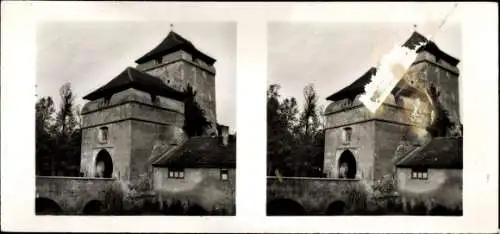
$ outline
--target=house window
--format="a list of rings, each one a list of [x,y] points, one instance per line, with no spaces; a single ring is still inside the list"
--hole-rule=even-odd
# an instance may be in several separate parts
[[[107,143],[108,141],[108,127],[101,127],[99,130],[99,141],[102,143]]]
[[[352,133],[352,128],[348,127],[346,128],[344,128],[343,137],[344,143],[349,143],[351,141]]]
[[[228,180],[228,169],[221,169],[220,174],[221,181],[222,180]]]
[[[411,179],[426,180],[428,179],[428,170],[426,169],[412,169],[411,175]]]
[[[185,178],[184,177],[184,170],[182,169],[169,169],[169,171],[168,178],[181,179]]]

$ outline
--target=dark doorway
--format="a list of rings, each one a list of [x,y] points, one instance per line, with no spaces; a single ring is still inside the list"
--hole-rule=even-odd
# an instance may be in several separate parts
[[[287,199],[277,199],[272,201],[267,204],[267,215],[272,216],[278,216],[283,215],[281,216],[304,215],[306,213],[303,207],[297,202],[293,200]]]
[[[85,215],[98,215],[103,213],[103,204],[99,201],[95,200],[91,200],[93,201],[88,202],[84,208],[82,212]]]
[[[98,154],[96,158],[96,166],[95,164],[96,172],[96,177],[106,178],[110,178],[112,177],[113,169],[113,163],[110,154],[105,150],[101,150]]]
[[[340,178],[354,179],[356,175],[357,167],[355,158],[353,154],[349,150],[345,150],[341,155],[338,162],[339,175],[339,179]]]
[[[344,214],[346,205],[345,204],[344,202],[340,201],[335,201],[330,204],[326,212],[326,215],[340,215]]]
[[[35,201],[35,214],[40,215],[56,214],[60,214],[62,213],[62,209],[61,208],[56,202],[50,199],[44,198],[37,198]]]
[[[189,207],[187,211],[187,215],[200,216],[205,215],[209,214],[208,213],[205,209],[198,205],[194,205],[190,207]]]

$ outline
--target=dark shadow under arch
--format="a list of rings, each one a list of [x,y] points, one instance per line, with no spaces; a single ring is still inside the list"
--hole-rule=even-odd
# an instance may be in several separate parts
[[[297,202],[293,200],[289,199],[285,199],[279,198],[281,199],[277,199],[270,201],[267,205],[267,215],[271,216],[278,215],[276,216],[283,215],[283,216],[290,215],[305,215],[305,209]]]
[[[341,155],[338,161],[339,178],[344,178],[353,179],[356,177],[357,167],[356,160],[352,152],[348,150],[345,150]]]
[[[195,204],[195,205],[190,206],[187,210],[186,214],[188,215],[199,216],[207,215],[208,213],[204,208],[199,205]]]
[[[102,202],[96,200],[92,200],[86,204],[82,212],[82,214],[87,215],[98,215],[103,213],[103,206]]]
[[[61,214],[63,210],[62,209],[57,202],[47,198],[36,198],[35,203],[35,214],[39,215],[50,214]]]
[[[107,151],[103,149],[104,150],[99,151],[95,161],[96,165],[95,164],[96,170],[96,175],[97,177],[110,178],[112,177],[113,169],[113,163],[110,155]],[[98,171],[98,167],[100,164],[104,166],[102,173],[99,173]]]
[[[326,210],[326,215],[340,215],[344,214],[346,209],[346,205],[344,202],[340,201],[333,201],[328,207],[327,212]]]

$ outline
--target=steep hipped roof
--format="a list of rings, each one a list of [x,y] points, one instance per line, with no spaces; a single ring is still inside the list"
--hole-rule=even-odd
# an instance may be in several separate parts
[[[410,152],[399,161],[396,164],[397,167],[404,168],[423,167],[430,168],[442,168],[459,169],[463,168],[462,146],[463,138],[449,137],[439,137],[431,140],[426,144]]]
[[[170,31],[166,38],[157,46],[153,49],[134,62],[140,64],[172,52],[178,51],[179,50],[183,50],[187,52],[192,54],[192,55],[201,59],[210,65],[211,65],[217,60],[205,54],[200,51],[188,40],[173,31]]]
[[[89,100],[95,100],[102,97],[109,96],[115,93],[125,90],[129,88],[133,88],[150,93],[155,95],[162,96],[179,100],[183,100],[185,94],[165,85],[159,78],[155,77],[131,67],[127,67],[126,69],[108,83],[96,90],[85,96],[84,99]]]
[[[419,33],[415,31],[410,37],[403,45],[404,46],[413,49],[419,44],[422,43],[427,43],[417,50],[417,53],[423,51],[427,51],[435,56],[440,59],[442,59],[449,63],[451,65],[456,67],[459,62],[459,60],[448,54],[439,49],[439,47],[432,41],[430,41],[425,37]]]
[[[360,77],[357,79],[352,83],[346,87],[340,90],[325,99],[332,101],[337,101],[342,99],[346,97],[353,97],[358,94],[363,93],[365,85],[369,83],[371,79],[372,76],[376,74],[376,68],[372,67]]]
[[[153,166],[160,167],[189,168],[236,168],[236,141],[235,136],[229,136],[228,143],[226,146],[222,144],[222,137],[195,137],[191,138],[181,146],[165,155],[160,157],[157,161],[153,163]]]
[[[412,49],[416,48],[417,45],[423,43],[427,43],[421,47],[417,50],[417,54],[422,51],[427,51],[429,52],[438,58],[444,60],[453,66],[455,66],[458,64],[459,60],[451,56],[440,50],[434,42],[430,41],[425,37],[419,33],[415,31],[410,37],[402,46]],[[332,101],[337,101],[343,99],[347,97],[353,97],[356,95],[364,92],[364,86],[370,82],[372,76],[376,74],[376,68],[372,67],[359,78],[354,81],[353,83],[328,97],[325,99]]]

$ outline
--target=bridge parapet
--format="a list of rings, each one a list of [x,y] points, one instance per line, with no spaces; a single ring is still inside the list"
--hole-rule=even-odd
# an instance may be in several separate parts
[[[268,204],[276,200],[285,199],[294,201],[301,205],[308,214],[316,214],[320,215],[325,213],[330,205],[335,202],[341,202],[349,209],[359,205],[354,203],[353,196],[360,193],[364,192],[364,188],[359,179],[316,178],[306,177],[267,177],[267,200]]]
[[[60,208],[64,214],[80,214],[86,205],[91,201],[98,201],[104,204],[104,200],[106,192],[111,186],[117,186],[119,182],[115,179],[109,178],[73,177],[46,176],[36,176],[36,198],[47,199],[54,201]]]

